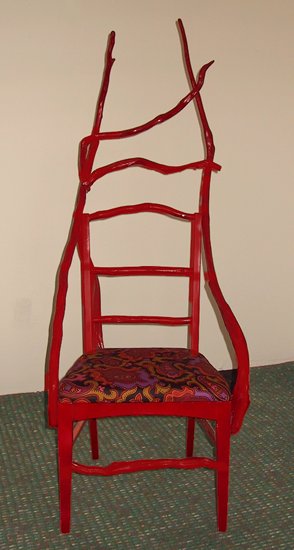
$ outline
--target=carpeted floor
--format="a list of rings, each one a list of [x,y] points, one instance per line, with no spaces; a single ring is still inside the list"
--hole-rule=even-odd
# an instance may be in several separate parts
[[[4,550],[114,549],[171,550],[201,549],[292,550],[294,546],[293,509],[293,478],[291,474],[293,443],[293,384],[294,362],[283,365],[251,369],[251,395],[252,403],[241,432],[232,439],[229,528],[226,534],[217,533],[216,526],[213,472],[204,470],[188,471],[165,470],[105,478],[97,477],[73,476],[72,531],[68,536],[59,534],[58,494],[56,464],[56,433],[46,427],[44,393],[4,396],[0,398],[2,451],[1,460],[1,517],[0,548]],[[108,460],[154,456],[183,456],[185,445],[185,419],[130,419],[102,420],[100,426],[101,459]],[[77,444],[75,456],[90,464],[88,434],[86,429]],[[199,427],[197,432],[199,453],[212,452]]]

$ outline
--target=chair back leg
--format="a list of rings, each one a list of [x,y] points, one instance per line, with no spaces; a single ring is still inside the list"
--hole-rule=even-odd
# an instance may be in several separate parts
[[[195,419],[194,417],[191,417],[187,418],[186,439],[186,457],[192,457],[193,455],[194,444],[195,426]]]
[[[98,435],[97,419],[90,419],[89,421],[89,425],[90,439],[91,445],[92,459],[96,461],[99,457]]]

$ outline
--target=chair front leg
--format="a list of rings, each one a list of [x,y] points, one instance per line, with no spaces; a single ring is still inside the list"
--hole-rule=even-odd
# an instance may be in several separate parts
[[[229,474],[230,452],[230,416],[225,415],[225,417],[217,421],[216,428],[216,456],[217,460],[220,464],[216,472],[217,511],[218,530],[223,532],[227,530],[228,505],[229,487]]]
[[[58,453],[59,475],[59,485],[60,507],[60,525],[62,533],[68,533],[70,530],[71,508],[72,473],[72,459],[73,437],[73,423],[71,419],[62,414],[59,415],[58,436]]]

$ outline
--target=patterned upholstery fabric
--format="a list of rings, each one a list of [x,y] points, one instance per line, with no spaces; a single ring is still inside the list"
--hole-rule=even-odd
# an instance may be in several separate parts
[[[92,354],[82,355],[69,370],[60,382],[59,387],[59,399],[63,402],[128,402],[132,401],[147,402],[202,401],[230,401],[230,390],[223,376],[200,354],[193,356],[189,350],[180,348],[107,348],[98,350]]]

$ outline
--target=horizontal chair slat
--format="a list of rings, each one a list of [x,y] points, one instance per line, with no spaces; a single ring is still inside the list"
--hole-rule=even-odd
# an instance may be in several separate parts
[[[152,160],[140,157],[130,157],[132,158],[121,159],[107,165],[101,166],[93,171],[91,173],[83,184],[89,188],[98,180],[108,174],[133,167],[138,167],[160,173],[164,175],[179,173],[188,170],[213,169],[212,167],[208,167],[207,161],[199,161],[178,165],[168,165],[152,161]]]
[[[184,267],[162,266],[140,266],[106,267],[97,267],[95,266],[92,270],[96,275],[114,276],[151,275],[181,276],[185,276],[187,277],[191,276],[192,272],[191,268]]]
[[[113,208],[105,210],[97,211],[89,214],[89,220],[91,221],[101,219],[105,219],[121,215],[128,214],[142,213],[146,212],[163,214],[177,218],[190,221],[196,216],[201,214],[195,213],[190,213],[175,209],[169,206],[163,204],[155,203],[151,203],[143,203],[131,205],[127,205]]]
[[[124,315],[106,315],[102,316],[96,317],[92,320],[97,323],[114,324],[120,323],[131,324],[159,324],[175,326],[180,325],[187,325],[191,323],[191,317],[180,317],[158,316],[146,316]]]

